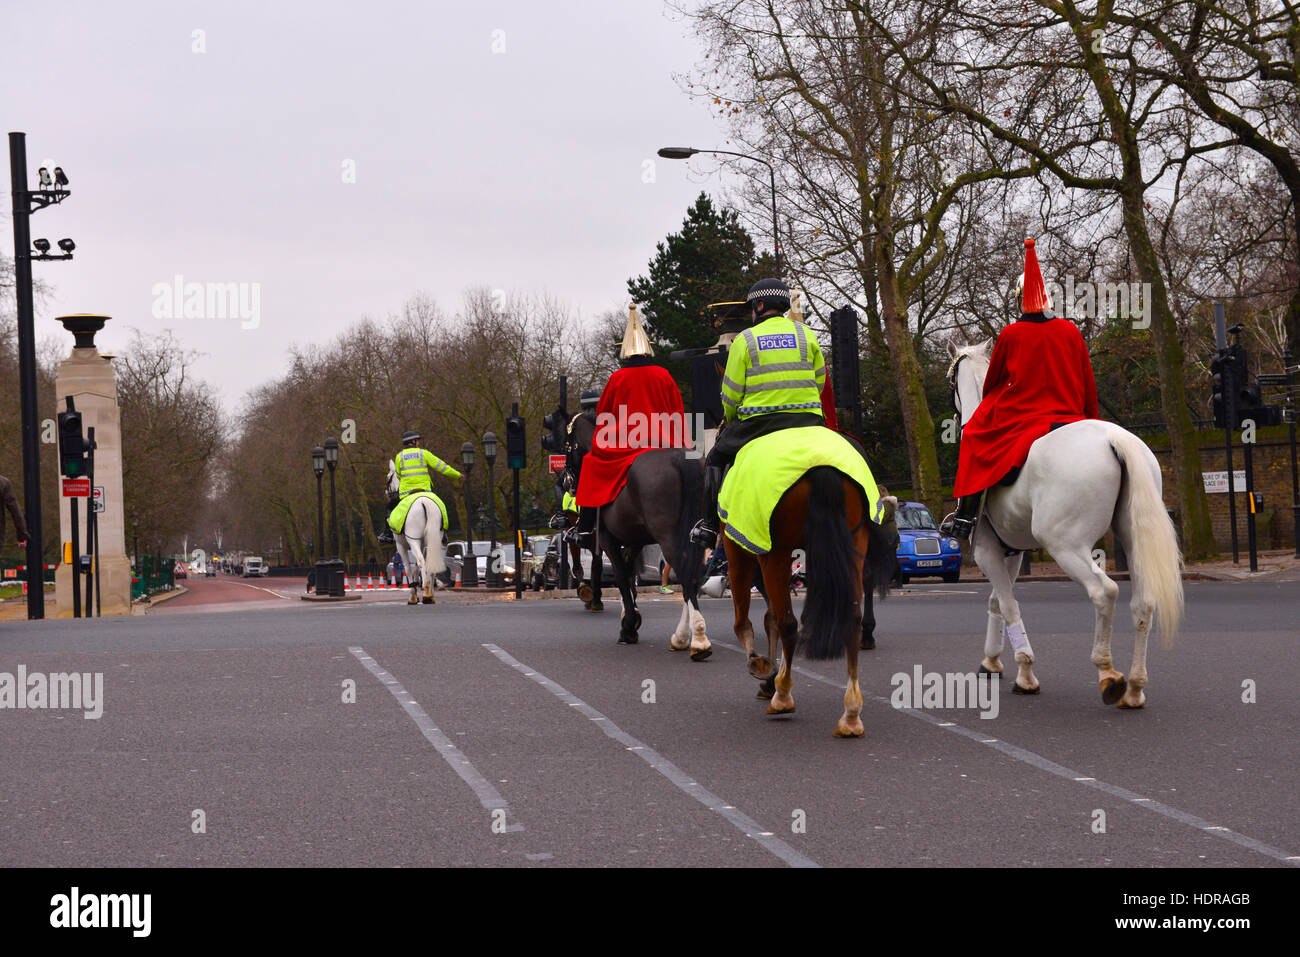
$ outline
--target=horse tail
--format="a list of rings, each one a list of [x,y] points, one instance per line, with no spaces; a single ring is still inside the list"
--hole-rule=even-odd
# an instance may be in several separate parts
[[[1171,644],[1183,614],[1182,560],[1174,527],[1163,502],[1159,469],[1145,443],[1127,431],[1116,431],[1111,438],[1111,446],[1121,464],[1128,493],[1128,515],[1131,537],[1133,587],[1151,598],[1165,647]]]
[[[431,575],[437,575],[445,572],[447,567],[443,557],[443,550],[441,546],[443,525],[443,517],[436,503],[427,498],[422,498],[420,502],[424,505],[426,523],[424,535],[425,557],[426,567]]]
[[[843,474],[830,466],[818,466],[806,473],[810,485],[803,534],[807,583],[807,594],[801,618],[802,628],[799,642],[810,660],[823,660],[837,658],[844,653],[846,637],[857,598],[855,584],[857,554],[846,514]]]
[[[695,596],[702,582],[704,566],[704,548],[692,542],[690,532],[702,514],[703,506],[703,466],[700,457],[691,458],[684,453],[675,462],[681,484],[681,505],[676,533],[677,550],[678,554],[673,556],[672,563],[683,589],[683,598],[689,601]]]

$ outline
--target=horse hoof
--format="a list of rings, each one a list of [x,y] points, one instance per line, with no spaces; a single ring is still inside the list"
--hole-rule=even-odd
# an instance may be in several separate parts
[[[775,694],[775,676],[773,675],[763,680],[757,693],[756,698],[767,700],[771,699]]]
[[[1101,690],[1103,703],[1107,705],[1114,705],[1123,697],[1128,687],[1126,678],[1122,677],[1118,679],[1109,679],[1103,682]]]
[[[775,674],[775,668],[771,659],[764,656],[755,655],[749,658],[747,666],[750,674],[754,677],[765,682],[770,682]]]
[[[591,585],[584,583],[577,588],[578,597],[586,603],[590,609],[594,594]]]
[[[766,711],[767,715],[774,715],[794,713],[795,709],[795,705],[791,696],[774,695]]]
[[[419,600],[413,597],[408,600],[407,605],[415,605],[419,604]]]
[[[860,644],[860,650],[874,650],[876,647],[876,642],[874,638],[866,638],[864,637]]]
[[[425,597],[421,600],[423,604],[435,604],[435,598],[431,597]]]
[[[590,612],[596,613],[603,612],[604,608],[603,603],[597,603],[587,602],[585,605],[585,609]]]
[[[1136,701],[1132,701],[1128,695],[1124,696],[1118,703],[1118,708],[1129,710],[1139,710],[1145,708],[1145,697],[1144,693],[1139,692],[1139,696]]]
[[[691,652],[690,657],[692,661],[703,661],[710,657],[712,653],[712,648],[711,647],[693,651]]]
[[[999,674],[1001,673],[990,671],[985,665],[981,664],[978,670],[978,674],[986,674],[988,675]]]
[[[848,737],[859,738],[864,736],[865,730],[860,718],[856,718],[851,721],[846,721],[843,717],[835,728],[834,736],[839,737]]]
[[[637,644],[639,641],[639,636],[635,633],[628,634],[621,634],[617,642],[621,644]]]
[[[1026,695],[1036,695],[1040,693],[1041,687],[1037,686],[1031,689],[1027,689],[1019,685],[1018,681],[1013,683],[1011,690],[1013,694]]]

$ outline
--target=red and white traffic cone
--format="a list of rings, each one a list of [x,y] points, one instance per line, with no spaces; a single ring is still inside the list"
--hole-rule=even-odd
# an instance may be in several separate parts
[[[344,591],[347,592],[351,590],[350,581],[345,571],[344,582]]]
[[[367,583],[366,590],[374,590],[373,578],[371,573],[368,571],[367,579]]]

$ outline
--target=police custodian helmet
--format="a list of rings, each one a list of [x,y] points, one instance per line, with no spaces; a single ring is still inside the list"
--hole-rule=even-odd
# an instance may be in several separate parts
[[[404,445],[420,441],[421,437],[419,433],[412,430],[406,430],[402,436],[402,441]]]

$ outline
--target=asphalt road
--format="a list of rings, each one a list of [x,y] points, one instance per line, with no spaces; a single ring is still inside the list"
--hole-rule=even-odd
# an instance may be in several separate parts
[[[843,691],[843,662],[797,662],[794,715],[767,718],[731,633],[730,600],[705,601],[714,656],[698,664],[666,647],[681,606],[676,597],[643,596],[641,644],[618,646],[616,606],[593,616],[574,600],[465,602],[462,596],[409,608],[399,592],[328,607],[299,601],[300,583],[194,580],[194,592],[134,618],[0,624],[0,672],[98,672],[103,674],[103,717],[70,710],[0,708],[0,863],[8,865],[644,865],[1286,866],[1298,863],[1296,733],[1300,584],[1187,583],[1187,623],[1172,650],[1152,644],[1147,709],[1130,713],[1102,705],[1090,661],[1092,608],[1074,584],[1032,584],[1019,593],[1044,690],[1037,698],[1000,693],[996,719],[974,710],[896,710],[888,701],[894,673],[973,671],[980,663],[986,596],[984,586],[920,586],[878,605],[878,649],[863,655],[865,739],[834,739]],[[1124,583],[1117,615],[1116,666],[1127,673],[1132,644]],[[1242,703],[1247,680],[1255,684],[1256,703]]]

